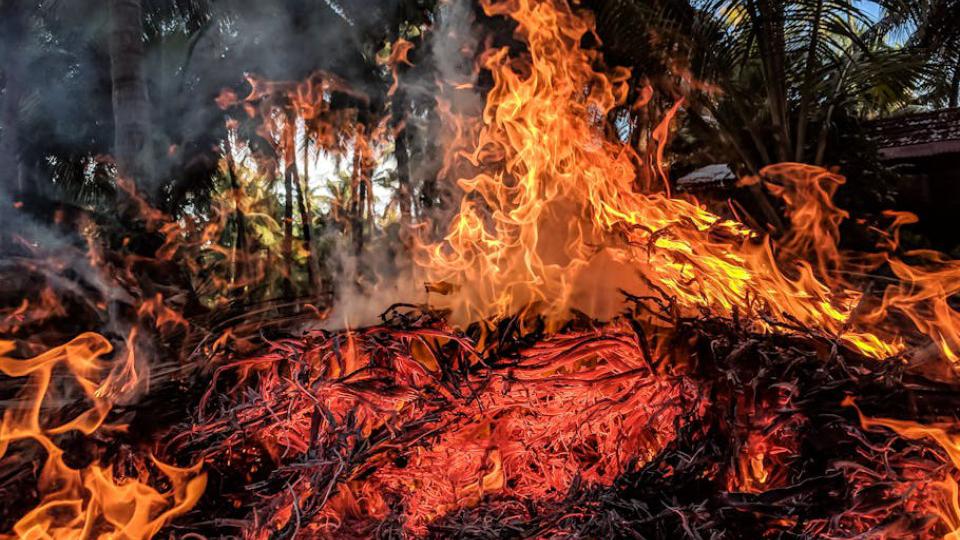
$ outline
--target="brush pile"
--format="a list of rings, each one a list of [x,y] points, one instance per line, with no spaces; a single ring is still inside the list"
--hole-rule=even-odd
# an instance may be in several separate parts
[[[959,385],[944,363],[919,354],[875,360],[824,334],[792,325],[773,324],[757,332],[755,320],[687,315],[668,296],[625,296],[629,309],[607,323],[580,316],[551,332],[541,318],[517,317],[455,329],[440,313],[412,305],[394,305],[376,326],[335,331],[320,330],[314,311],[282,304],[173,320],[138,309],[137,333],[81,334],[66,345],[47,350],[36,340],[44,327],[79,333],[82,303],[58,289],[59,303],[43,301],[50,274],[38,263],[20,271],[32,302],[4,318],[10,340],[2,357],[5,455],[0,470],[0,490],[11,503],[2,510],[3,529],[26,537],[39,526],[55,532],[87,527],[94,532],[253,538],[410,537],[874,538],[935,537],[950,533],[956,502],[955,437],[950,428]],[[127,381],[129,349],[145,350],[145,336],[155,352],[150,383],[131,397],[105,402],[104,393]]]
[[[821,336],[805,333],[755,334],[731,319],[671,317],[669,304],[633,299],[636,307],[609,325],[579,319],[553,335],[514,319],[491,328],[454,332],[437,316],[401,306],[389,311],[382,326],[332,333],[315,330],[268,340],[252,354],[224,354],[195,410],[195,422],[172,427],[162,454],[203,460],[210,475],[210,496],[178,523],[183,530],[264,538],[450,536],[493,538],[532,537],[760,538],[928,537],[945,533],[932,501],[942,500],[953,470],[948,457],[932,441],[912,440],[862,420],[854,404],[873,415],[931,422],[949,413],[956,387],[920,375],[903,361],[870,360]],[[643,330],[652,316],[661,321],[658,331]]]
[[[293,257],[293,193],[299,125],[289,111],[325,106],[328,78],[278,85],[252,79],[252,97],[226,99],[248,113],[260,98],[266,131],[287,164],[281,257],[258,244],[276,236],[251,221],[274,203],[242,197],[232,150],[223,166],[235,184],[209,216],[168,215],[150,206],[129,182],[116,181],[131,224],[117,229],[80,212],[69,243],[47,238],[1,243],[0,320],[0,499],[0,530],[22,538],[240,537],[259,540],[330,537],[609,538],[955,538],[960,530],[960,437],[955,416],[960,352],[960,262],[933,251],[902,251],[898,230],[916,217],[894,211],[863,225],[875,247],[865,253],[840,249],[840,225],[849,215],[831,202],[843,179],[837,172],[799,163],[771,164],[743,181],[780,204],[789,229],[773,236],[672,192],[663,153],[681,98],[654,130],[644,156],[618,132],[624,108],[639,109],[651,98],[628,99],[635,77],[623,67],[605,67],[589,13],[564,0],[480,0],[484,15],[509,21],[513,46],[490,44],[474,60],[478,81],[443,81],[451,96],[487,85],[482,115],[438,99],[444,162],[436,180],[462,197],[447,224],[405,223],[396,243],[397,266],[413,272],[401,298],[374,326],[333,331],[331,308],[349,310],[360,296],[380,307],[392,302],[357,275],[337,283],[335,307],[309,252]],[[351,212],[357,262],[364,262],[363,210],[377,160],[370,146],[393,147],[386,115],[376,131],[352,120],[337,140],[352,140]],[[394,67],[412,45],[397,41]],[[301,225],[310,222],[300,186]],[[266,100],[263,88],[281,91]]]

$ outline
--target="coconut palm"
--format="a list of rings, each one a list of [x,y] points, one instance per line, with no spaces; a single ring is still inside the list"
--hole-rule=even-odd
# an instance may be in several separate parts
[[[905,46],[922,51],[933,68],[921,86],[915,101],[916,105],[928,107],[957,107],[960,103],[960,0],[922,0],[909,3],[900,10],[892,10],[884,15],[893,32],[899,34]]]
[[[614,54],[645,71],[652,64],[662,92],[686,98],[690,123],[702,141],[716,140],[726,155],[752,173],[767,164],[783,161],[825,162],[839,117],[846,115],[863,117],[907,104],[913,91],[930,71],[920,48],[890,46],[887,39],[897,26],[885,20],[874,21],[848,0],[598,0],[597,7],[600,33]],[[901,17],[904,7],[890,1],[884,7]]]

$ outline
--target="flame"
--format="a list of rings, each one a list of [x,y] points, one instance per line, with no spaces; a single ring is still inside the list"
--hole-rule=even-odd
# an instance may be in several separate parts
[[[674,100],[643,153],[610,135],[607,118],[620,107],[639,108],[652,102],[650,85],[629,101],[629,70],[604,68],[599,52],[582,46],[593,33],[593,19],[562,0],[480,0],[486,15],[511,17],[528,53],[517,55],[507,48],[488,48],[479,60],[493,80],[479,119],[457,113],[452,99],[437,104],[451,132],[441,176],[455,179],[463,198],[441,241],[418,239],[413,256],[436,307],[450,310],[450,321],[460,324],[521,314],[544,316],[553,331],[576,309],[606,319],[623,307],[619,288],[669,299],[682,313],[747,318],[758,331],[781,329],[824,333],[874,359],[902,353],[909,337],[886,327],[892,315],[910,321],[951,364],[960,359],[960,321],[948,298],[960,291],[960,262],[926,250],[895,257],[900,227],[916,217],[894,213],[875,254],[849,254],[839,249],[839,229],[848,214],[832,202],[844,178],[831,170],[793,162],[769,166],[752,179],[783,202],[791,227],[775,240],[671,192],[665,150],[683,99]],[[462,336],[429,331],[413,336],[397,330],[389,337],[410,349],[374,354],[369,340],[384,329],[348,330],[309,350],[311,391],[278,369],[284,351],[219,367],[217,374],[236,367],[239,379],[272,391],[286,383],[304,406],[287,408],[289,420],[245,433],[274,458],[339,445],[353,450],[415,418],[414,409],[435,406],[417,395],[424,390],[453,404],[452,410],[434,411],[436,424],[456,425],[395,461],[341,479],[339,470],[329,487],[300,484],[295,489],[310,496],[326,488],[318,534],[337,530],[342,520],[386,516],[394,499],[402,499],[410,530],[420,533],[431,520],[505,492],[530,501],[560,497],[580,481],[609,485],[627,466],[626,457],[650,458],[672,437],[682,412],[676,404],[687,390],[655,373],[627,329],[612,325],[591,334],[558,333],[518,353],[509,375],[493,374],[483,380],[462,365],[456,370],[479,390],[467,400],[443,384],[452,375],[431,350],[461,343]],[[124,430],[106,421],[113,406],[147,384],[134,352],[142,327],[133,326],[119,355],[105,337],[90,332],[29,359],[13,359],[14,342],[0,340],[0,372],[25,380],[16,407],[5,411],[0,429],[0,458],[21,441],[34,440],[47,454],[40,478],[41,502],[13,527],[24,538],[147,538],[196,505],[206,485],[201,462],[181,469],[152,458],[132,477],[105,461],[74,469],[56,441],[61,434]],[[343,93],[362,103],[368,99],[331,74],[318,72],[301,84],[248,77],[252,90],[245,99],[225,90],[216,102],[262,118],[261,135],[272,145],[275,159],[298,171],[297,138],[302,128],[318,150],[354,154],[349,200],[354,219],[364,214],[362,191],[371,192],[378,142],[387,136],[386,124],[361,123],[357,113],[331,110],[330,93]],[[236,291],[267,276],[266,263],[236,271],[241,254],[217,243],[231,214],[277,222],[258,207],[247,179],[239,179],[207,225],[198,226],[187,217],[174,221],[136,195],[132,182],[117,182],[136,205],[148,229],[166,239],[155,255],[159,261],[183,260],[194,277],[203,272],[189,250],[229,264],[211,277],[206,290]],[[773,429],[765,411],[752,411],[727,487],[755,493],[777,488],[784,481],[802,417]],[[933,439],[960,470],[960,442],[951,423],[926,426],[909,421],[867,418],[860,414],[864,427],[884,426],[909,439]],[[12,332],[66,313],[51,289],[0,314],[0,330]],[[960,539],[960,511],[956,474],[930,484],[930,508]],[[137,303],[137,315],[162,333],[189,329],[190,323],[157,292]],[[899,281],[870,299],[845,275],[874,269],[886,264]],[[65,422],[44,405],[61,389],[59,372],[88,408]],[[292,485],[290,498],[273,502],[268,525],[280,528],[300,516]],[[407,64],[412,43],[398,39],[383,62],[394,74],[388,96],[399,88],[398,65]],[[253,344],[226,331],[212,342],[211,349],[253,350]],[[237,421],[255,425],[263,411],[259,403],[240,412]],[[135,282],[136,257],[127,258],[122,279]],[[107,264],[105,256],[91,244],[90,261],[95,268]],[[448,81],[451,92],[473,91],[473,83]],[[481,350],[469,350],[459,360],[474,367]],[[767,407],[785,407],[790,397]],[[377,385],[392,376],[390,388]]]
[[[633,147],[607,136],[606,118],[615,108],[626,105],[629,73],[623,68],[603,70],[599,52],[581,47],[584,36],[594,32],[590,14],[573,11],[565,0],[482,0],[485,14],[507,16],[517,23],[515,37],[527,44],[528,54],[514,55],[506,48],[486,50],[479,61],[494,79],[480,121],[453,113],[450,103],[439,103],[454,134],[441,174],[453,175],[464,195],[442,241],[419,240],[415,250],[416,264],[436,307],[450,310],[453,321],[460,324],[523,312],[544,315],[554,329],[573,308],[604,319],[618,312],[622,302],[618,286],[637,294],[660,293],[690,315],[707,309],[712,315],[748,317],[761,331],[776,327],[814,330],[839,339],[868,356],[882,359],[904,350],[903,337],[879,328],[892,311],[904,312],[917,328],[955,357],[960,319],[945,299],[958,290],[958,263],[936,260],[944,269],[934,272],[915,268],[884,253],[854,259],[840,253],[838,226],[847,214],[833,205],[832,196],[844,178],[818,167],[791,162],[767,167],[759,174],[773,193],[784,200],[793,229],[777,244],[735,221],[719,217],[694,201],[657,191],[636,175],[642,160]],[[859,308],[864,295],[840,276],[845,272],[862,272],[888,261],[904,285],[887,288],[882,304],[873,309]],[[678,100],[654,134],[657,177],[667,182],[663,151],[671,120],[683,104]],[[634,107],[648,101],[642,93]]]
[[[473,507],[490,495],[533,501],[559,501],[576,485],[609,485],[620,475],[654,457],[673,438],[684,409],[678,403],[692,401],[698,390],[693,384],[653,372],[638,339],[627,322],[587,331],[558,334],[520,351],[510,370],[469,372],[481,355],[469,338],[437,328],[406,329],[375,327],[276,343],[267,352],[221,366],[203,403],[217,394],[235,406],[253,395],[248,392],[215,392],[219,374],[235,370],[238,379],[256,384],[258,401],[237,409],[236,424],[213,421],[180,438],[223,432],[227,456],[214,447],[207,457],[213,462],[234,456],[253,439],[277,462],[320,450],[341,457],[322,462],[331,474],[329,486],[301,482],[271,503],[263,529],[249,534],[258,539],[297,520],[296,503],[324,491],[329,497],[309,525],[300,524],[316,536],[363,535],[393,511],[403,515],[406,530],[421,536],[432,521],[457,510]],[[377,464],[366,474],[349,463],[360,454]],[[264,406],[279,413],[269,419],[262,414]],[[410,447],[397,441],[413,437]],[[383,439],[384,432],[400,437]]]
[[[153,459],[154,464],[173,487],[163,494],[149,486],[146,473],[139,478],[115,478],[112,468],[93,464],[78,471],[67,464],[64,451],[57,446],[54,437],[74,430],[88,436],[101,429],[120,430],[124,426],[109,426],[104,423],[114,403],[137,382],[129,347],[124,359],[115,364],[105,358],[114,349],[108,340],[96,333],[84,333],[70,341],[32,358],[16,359],[7,355],[16,349],[13,342],[0,340],[0,371],[11,377],[27,377],[15,406],[5,411],[0,429],[0,458],[6,455],[11,445],[23,440],[34,440],[48,454],[39,479],[41,502],[14,525],[14,532],[21,538],[80,539],[94,536],[105,539],[150,538],[173,518],[192,508],[204,490],[206,478],[200,471],[201,463],[183,470]],[[47,418],[45,403],[55,393],[52,383],[62,370],[67,370],[89,407],[72,418],[50,427],[52,418]]]
[[[854,407],[864,428],[885,427],[895,432],[902,437],[911,440],[931,440],[942,448],[953,467],[953,471],[940,480],[927,482],[931,492],[925,500],[927,510],[938,516],[949,532],[942,537],[946,540],[960,540],[960,491],[956,477],[960,470],[960,436],[957,432],[956,422],[948,422],[926,425],[914,421],[885,418],[874,418],[864,415],[852,397],[847,396],[841,404]]]
[[[40,291],[38,299],[32,302],[29,298],[24,298],[19,306],[10,310],[0,311],[0,333],[7,334],[15,334],[22,328],[29,325],[45,321],[51,318],[65,316],[66,312],[56,295],[55,291],[47,285]]]
[[[386,57],[378,58],[378,63],[384,65],[388,66],[391,71],[393,81],[387,92],[387,96],[393,96],[396,92],[400,84],[398,70],[400,64],[412,65],[408,57],[409,53],[413,48],[413,43],[403,38],[399,38],[389,46],[389,53]]]
[[[737,465],[727,482],[728,490],[756,493],[780,487],[786,483],[790,462],[797,455],[798,435],[807,420],[802,414],[796,414],[787,421],[776,422],[776,411],[792,408],[792,393],[788,385],[780,386],[776,395],[763,400],[757,405],[752,404],[747,398],[751,392],[747,390],[738,397],[737,410],[746,414],[744,425],[738,425],[739,433],[737,440],[743,441]]]

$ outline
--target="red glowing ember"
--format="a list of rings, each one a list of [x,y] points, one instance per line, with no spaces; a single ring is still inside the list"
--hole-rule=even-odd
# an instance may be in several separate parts
[[[960,319],[951,299],[960,289],[960,263],[934,251],[900,252],[900,228],[916,218],[892,211],[871,231],[877,251],[856,254],[841,248],[840,228],[849,216],[832,201],[845,178],[835,171],[800,163],[773,164],[740,181],[770,194],[784,214],[785,229],[774,237],[671,191],[666,148],[685,100],[669,99],[644,152],[615,134],[610,121],[615,109],[641,110],[654,100],[654,88],[603,60],[590,13],[567,0],[479,0],[484,15],[513,29],[510,46],[489,45],[478,57],[479,82],[439,81],[443,152],[438,178],[455,200],[444,219],[410,225],[410,208],[376,207],[374,173],[401,142],[402,121],[330,71],[318,71],[302,82],[280,82],[248,74],[248,96],[224,89],[215,102],[229,116],[219,171],[222,193],[196,214],[168,212],[141,195],[133,181],[117,179],[120,213],[132,223],[130,233],[113,239],[96,220],[58,213],[59,224],[73,223],[86,252],[19,240],[8,272],[22,290],[0,313],[0,367],[4,409],[0,433],[0,493],[11,503],[1,518],[11,537],[57,539],[183,537],[304,538],[398,536],[422,537],[863,538],[959,537],[960,440],[955,415]],[[380,298],[384,282],[354,271],[337,292],[321,291],[321,256],[313,248],[322,204],[327,228],[350,232],[355,244],[327,246],[326,257],[342,250],[345,269],[364,251],[364,219],[401,211],[395,238],[412,278]],[[405,90],[404,70],[414,68],[417,43],[400,37],[377,57],[393,98]],[[309,171],[319,163],[350,166],[342,187],[318,203]],[[341,329],[336,316],[361,300],[387,308],[380,324]],[[484,88],[483,111],[472,111],[457,97]],[[242,131],[252,118],[258,140],[244,141]],[[284,218],[272,218],[282,185]],[[297,286],[315,293],[295,301]]]

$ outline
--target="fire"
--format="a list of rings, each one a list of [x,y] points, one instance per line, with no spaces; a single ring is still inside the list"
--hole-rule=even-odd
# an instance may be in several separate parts
[[[18,537],[62,539],[85,538],[150,538],[173,518],[192,508],[203,492],[206,478],[200,471],[201,463],[189,468],[176,468],[153,459],[154,465],[173,487],[164,494],[150,486],[145,472],[137,478],[115,478],[112,467],[93,464],[78,470],[67,464],[64,451],[56,444],[56,436],[75,430],[87,436],[99,431],[121,431],[124,426],[104,424],[114,403],[137,383],[130,352],[117,364],[105,358],[114,349],[109,341],[99,334],[85,333],[64,344],[32,358],[17,359],[7,355],[15,350],[14,342],[0,341],[0,370],[9,377],[26,378],[15,406],[5,410],[0,430],[0,458],[23,440],[32,440],[46,452],[46,460],[39,477],[40,504],[17,522],[13,529]],[[70,419],[51,426],[56,419],[47,417],[45,404],[62,384],[59,379],[64,370],[89,407]]]
[[[433,305],[451,310],[454,322],[498,318],[523,311],[545,315],[555,326],[567,318],[571,307],[605,319],[620,309],[620,294],[611,283],[640,294],[663,293],[692,314],[704,309],[716,315],[752,317],[759,328],[807,328],[832,336],[872,357],[883,358],[904,350],[903,340],[878,328],[891,311],[901,311],[952,357],[957,343],[958,316],[945,300],[957,290],[957,263],[935,260],[945,268],[931,274],[881,253],[857,262],[838,251],[838,225],[847,215],[830,201],[843,178],[820,168],[801,164],[782,164],[763,169],[761,179],[785,202],[793,229],[778,242],[759,236],[740,223],[713,214],[693,200],[677,198],[640,183],[636,173],[640,158],[633,148],[605,135],[605,116],[627,98],[628,73],[623,69],[603,70],[599,52],[581,47],[582,38],[593,31],[592,19],[560,0],[486,0],[481,3],[487,15],[509,16],[517,23],[516,36],[528,45],[528,54],[515,57],[506,48],[486,50],[480,61],[494,78],[481,119],[477,124],[453,115],[450,122],[458,131],[455,144],[465,148],[449,155],[445,170],[461,174],[457,182],[464,195],[442,242],[421,241],[415,254],[425,281],[452,294],[433,296]],[[864,295],[842,278],[841,271],[861,271],[887,261],[905,285],[888,288],[881,306],[858,310]],[[681,105],[679,101],[654,135],[658,146],[655,168],[665,180],[663,152],[669,121]],[[476,133],[471,142],[462,133]]]
[[[869,429],[877,427],[887,428],[910,440],[930,440],[935,442],[946,454],[954,470],[947,473],[942,480],[925,482],[924,488],[929,494],[926,500],[926,510],[938,516],[950,531],[943,538],[947,540],[955,540],[960,538],[960,500],[957,477],[960,472],[960,436],[957,432],[956,422],[946,422],[930,425],[924,425],[914,421],[888,418],[873,418],[865,416],[853,399],[848,397],[842,405],[854,407],[864,428]]]
[[[267,530],[289,528],[308,501],[325,501],[310,524],[298,524],[312,535],[340,533],[368,534],[391,513],[401,514],[407,531],[421,535],[436,518],[475,506],[487,497],[511,497],[537,504],[560,500],[576,485],[610,484],[616,477],[652,458],[671,438],[683,410],[677,403],[695,400],[695,385],[653,372],[642,346],[627,324],[619,324],[582,332],[559,334],[518,352],[510,370],[482,369],[482,353],[468,340],[441,327],[424,326],[405,329],[379,327],[330,335],[312,334],[303,344],[292,340],[275,344],[268,352],[221,367],[217,375],[234,372],[257,387],[255,402],[247,392],[222,392],[216,404],[236,409],[236,423],[208,422],[180,438],[207,441],[208,461],[243,468],[241,450],[254,441],[275,461],[302,459],[320,451],[326,456],[318,473],[333,472],[331,484],[316,485],[302,478],[271,502]],[[216,383],[204,401],[205,407],[215,392]],[[264,417],[263,406],[278,413]],[[410,440],[410,449],[396,442]],[[262,538],[264,530],[250,535]]]
[[[611,134],[608,118],[618,107],[643,108],[653,97],[648,85],[628,104],[631,75],[625,68],[605,68],[599,51],[582,44],[596,40],[592,18],[563,0],[479,0],[486,15],[512,18],[526,53],[491,47],[478,60],[493,80],[479,118],[457,112],[451,99],[437,103],[451,133],[440,176],[457,184],[463,195],[442,240],[420,236],[412,249],[417,273],[445,320],[425,313],[371,328],[304,332],[301,340],[263,338],[264,348],[239,325],[204,337],[213,375],[193,426],[175,435],[169,447],[184,450],[196,463],[183,469],[144,455],[116,457],[102,450],[87,465],[76,467],[61,438],[71,431],[87,437],[124,433],[126,426],[109,422],[113,409],[147,388],[150,378],[138,363],[137,344],[155,330],[162,336],[191,331],[191,320],[153,287],[138,288],[127,304],[138,324],[123,328],[119,352],[103,334],[89,332],[27,359],[15,341],[0,341],[0,372],[22,381],[15,406],[5,410],[0,428],[0,459],[33,442],[46,454],[38,483],[41,501],[12,527],[19,538],[149,538],[197,505],[206,486],[205,462],[238,472],[247,490],[284,486],[254,510],[247,537],[268,538],[277,530],[308,536],[373,531],[389,518],[402,519],[404,531],[421,535],[438,522],[490,501],[528,517],[584,485],[607,488],[650,462],[709,406],[715,389],[684,371],[699,360],[684,344],[663,352],[680,318],[733,319],[741,335],[780,332],[827,337],[874,359],[933,351],[953,364],[960,358],[960,318],[949,299],[960,291],[960,263],[928,250],[899,254],[899,227],[916,218],[894,212],[873,253],[847,253],[840,248],[840,225],[849,215],[832,202],[844,179],[837,172],[795,162],[770,166],[741,182],[761,184],[783,204],[790,227],[776,236],[763,234],[671,192],[665,148],[684,99],[676,99],[642,153]],[[162,238],[156,261],[181,261],[213,307],[224,306],[273,275],[270,265],[283,256],[288,266],[276,272],[291,290],[294,180],[310,284],[316,285],[319,267],[310,250],[309,152],[353,157],[350,183],[331,205],[332,219],[363,242],[364,215],[373,215],[373,169],[390,136],[387,118],[378,123],[330,105],[332,92],[369,105],[364,96],[330,73],[318,72],[300,84],[247,77],[252,89],[246,99],[225,91],[216,101],[264,121],[259,132],[273,154],[260,155],[237,141],[236,120],[229,120],[221,172],[232,182],[226,197],[213,202],[210,224],[172,218],[149,206],[127,180],[117,184],[138,210],[147,231]],[[803,396],[786,380],[764,393],[745,383],[727,400],[733,451],[701,475],[737,496],[790,490],[804,434],[819,417],[799,415],[783,420]],[[860,413],[863,428],[887,427],[908,441],[933,440],[960,471],[960,445],[955,422],[929,425],[903,420],[869,418]],[[960,540],[957,472],[919,481],[925,506]],[[68,312],[49,288],[0,314],[0,331],[11,334]],[[278,224],[261,194],[276,187],[256,167],[264,164],[287,180],[286,217]],[[393,72],[388,96],[396,92],[413,43],[400,38],[380,62]],[[256,220],[262,235],[285,236],[282,255],[247,244],[246,225]],[[896,277],[880,296],[863,291],[855,277],[885,267]],[[631,300],[652,299],[663,311],[643,320],[623,314],[625,291]],[[137,282],[135,267],[148,257],[129,255],[107,273],[126,284]],[[87,230],[91,267],[114,264]],[[80,413],[63,412],[49,404],[59,398],[83,404]],[[444,92],[474,92],[474,84],[447,80]],[[512,344],[487,339],[474,323],[508,326],[489,333]],[[918,342],[901,321],[929,339],[926,349],[908,349]],[[849,475],[865,485],[876,480],[867,468]],[[607,322],[574,325],[575,311]],[[251,503],[237,495],[229,502],[238,510]],[[777,526],[802,529],[791,516]]]

